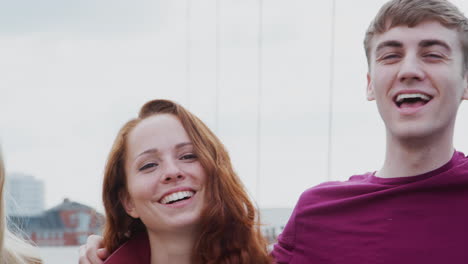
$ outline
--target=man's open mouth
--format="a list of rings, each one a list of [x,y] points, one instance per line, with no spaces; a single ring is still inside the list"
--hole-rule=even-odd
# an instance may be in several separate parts
[[[428,95],[420,93],[406,93],[404,94],[398,94],[394,99],[395,104],[400,108],[409,108],[418,107],[427,104],[431,99],[432,101],[432,97]]]

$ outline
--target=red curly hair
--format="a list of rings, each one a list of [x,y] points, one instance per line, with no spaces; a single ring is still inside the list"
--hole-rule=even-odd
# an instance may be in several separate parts
[[[272,263],[272,259],[268,253],[266,239],[261,235],[257,211],[248,196],[243,185],[232,167],[229,155],[222,143],[214,134],[201,120],[177,103],[167,100],[152,100],[143,105],[137,118],[129,121],[121,128],[115,140],[107,161],[104,174],[103,193],[103,201],[107,217],[103,235],[105,247],[112,252],[136,234],[147,230],[140,219],[135,219],[127,215],[121,201],[121,194],[126,191],[125,163],[126,153],[126,142],[128,135],[137,124],[147,117],[159,114],[172,114],[180,120],[190,139],[201,164],[207,173],[206,194],[206,203],[201,216],[201,228],[199,238],[194,247],[192,253],[193,263],[202,264],[263,264]]]

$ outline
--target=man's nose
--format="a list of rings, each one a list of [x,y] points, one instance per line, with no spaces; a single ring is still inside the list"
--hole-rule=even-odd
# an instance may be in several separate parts
[[[400,64],[400,70],[399,68],[398,78],[400,82],[404,82],[419,81],[423,80],[425,77],[425,71],[424,73],[422,62],[418,59],[417,55],[406,55],[402,60]]]

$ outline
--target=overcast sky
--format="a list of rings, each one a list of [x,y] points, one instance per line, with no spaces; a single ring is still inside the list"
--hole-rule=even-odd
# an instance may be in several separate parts
[[[82,0],[0,1],[0,140],[8,172],[27,173],[45,181],[46,207],[53,207],[66,197],[102,210],[101,194],[102,174],[106,158],[118,129],[129,119],[135,117],[140,106],[150,99],[163,98],[177,101],[199,116],[221,139],[229,150],[237,172],[260,207],[292,207],[303,190],[327,180],[328,137],[332,135],[331,180],[344,180],[353,174],[377,170],[383,161],[384,147],[384,128],[373,102],[367,102],[365,96],[367,67],[362,42],[365,30],[384,0],[336,0],[335,19],[335,40],[332,44],[332,1],[288,0],[265,0],[261,1],[243,0],[170,1],[142,0]],[[468,112],[468,102],[464,102],[460,109],[455,137],[455,148],[468,151]],[[332,132],[328,131],[330,87],[333,95]],[[468,14],[468,0],[453,1]],[[331,47],[335,48],[333,68],[331,64]],[[259,126],[260,142],[256,141]],[[256,159],[259,145],[260,159]]]

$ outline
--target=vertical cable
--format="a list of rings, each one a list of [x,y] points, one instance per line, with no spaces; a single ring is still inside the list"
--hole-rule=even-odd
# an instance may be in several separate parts
[[[332,0],[331,21],[331,42],[330,49],[331,47],[330,56],[330,68],[329,91],[329,98],[328,121],[328,148],[327,169],[327,180],[330,181],[331,179],[332,152],[332,146],[333,112],[333,107],[334,85],[334,71],[335,49],[335,0]]]
[[[186,0],[186,12],[185,16],[186,20],[186,49],[185,53],[186,57],[186,70],[185,68],[186,76],[186,106],[189,110],[190,109],[191,99],[191,91],[190,87],[191,79],[190,73],[191,75],[191,57],[190,59],[191,52],[190,54],[191,48],[191,29],[190,24],[191,4],[191,0]]]
[[[215,51],[215,102],[215,129],[214,129],[216,133],[219,133],[219,108],[220,86],[220,69],[219,71],[220,63],[220,9],[220,5],[219,1],[221,0],[216,0],[216,24],[215,22],[216,27],[215,32],[216,36]]]
[[[262,55],[263,41],[263,0],[259,0],[259,10],[258,17],[259,15],[258,26],[258,51],[257,49],[258,55],[257,59],[258,67],[258,78],[257,101],[257,120],[256,151],[257,155],[256,160],[257,160],[256,179],[256,200],[257,204],[260,204],[260,197],[261,163],[261,130],[262,98],[262,94],[263,84],[262,77],[263,79],[262,72],[263,68],[262,67],[263,59]]]

